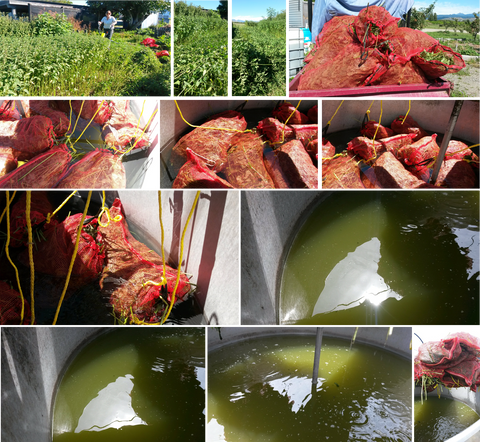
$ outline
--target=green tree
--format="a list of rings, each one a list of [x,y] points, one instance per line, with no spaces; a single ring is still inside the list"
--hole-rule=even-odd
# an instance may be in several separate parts
[[[457,31],[460,28],[461,24],[458,18],[454,18],[453,21],[452,25],[455,35]]]
[[[467,22],[466,27],[467,32],[468,32],[472,35],[474,40],[476,39],[478,34],[480,31],[480,24],[479,15],[480,13],[473,13],[474,17],[475,17],[474,20]]]
[[[426,8],[421,8],[417,10],[416,8],[411,8],[410,28],[415,29],[421,30],[425,27],[425,23],[428,17],[430,17],[433,13],[434,8],[436,1],[435,1]]]
[[[443,25],[445,29],[445,32],[449,31],[448,30],[448,28],[452,28],[453,26],[453,21],[449,20],[443,20]]]
[[[101,1],[87,0],[87,3],[90,8],[99,18],[103,17],[106,11],[110,10],[114,16],[119,15],[123,16],[124,28],[127,29],[135,29],[140,27],[144,19],[153,12],[164,12],[170,10],[170,2],[157,0],[158,1]]]
[[[219,12],[222,19],[228,19],[228,1],[224,0],[226,1],[221,0],[219,6],[217,7],[217,11]]]

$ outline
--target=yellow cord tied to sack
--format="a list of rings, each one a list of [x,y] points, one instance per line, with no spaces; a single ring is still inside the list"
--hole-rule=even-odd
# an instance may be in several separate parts
[[[106,191],[102,190],[102,207],[100,212],[98,216],[98,224],[102,227],[107,227],[110,223],[110,221],[117,222],[121,221],[122,219],[122,215],[118,215],[114,218],[112,220],[109,209],[105,204],[106,197],[105,196],[105,192]],[[101,221],[101,216],[105,213],[107,217],[107,221],[104,225]]]

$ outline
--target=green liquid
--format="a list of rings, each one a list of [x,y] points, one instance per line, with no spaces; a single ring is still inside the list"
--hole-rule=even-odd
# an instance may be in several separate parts
[[[478,223],[479,199],[478,192],[469,191],[461,192],[396,192],[392,191],[370,192],[336,192],[314,209],[296,236],[287,256],[282,276],[280,294],[280,323],[287,324],[402,324],[479,324],[478,303],[479,290]]]
[[[430,396],[422,403],[420,399],[415,399],[414,410],[414,422],[415,427],[414,431],[415,441],[424,442],[442,442],[458,434],[476,422],[480,418],[475,411],[461,402],[443,397],[439,398],[434,396]]]
[[[163,441],[204,441],[205,376],[204,361],[205,351],[204,330],[194,328],[169,330],[154,328],[116,329],[97,338],[82,350],[67,370],[57,392],[55,404],[53,426],[53,442],[76,441],[127,441],[140,440]]]
[[[234,442],[245,441],[267,442],[300,441],[411,441],[411,365],[409,361],[382,350],[355,343],[350,350],[347,341],[328,338],[323,338],[317,387],[312,389],[312,378],[315,343],[315,337],[295,336],[282,337],[264,337],[228,346],[209,354],[209,411],[207,430],[209,440]]]

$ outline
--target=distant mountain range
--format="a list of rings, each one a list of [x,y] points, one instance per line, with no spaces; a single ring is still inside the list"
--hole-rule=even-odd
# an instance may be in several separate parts
[[[444,14],[443,15],[437,14],[437,19],[440,20],[447,19],[451,19],[456,18],[466,20],[470,19],[474,19],[474,15],[472,14],[468,14],[458,13],[456,14],[452,14],[448,15]]]

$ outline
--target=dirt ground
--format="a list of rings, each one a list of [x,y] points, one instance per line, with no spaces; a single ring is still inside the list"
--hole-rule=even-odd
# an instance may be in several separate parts
[[[454,89],[454,96],[467,97],[480,97],[480,66],[479,61],[475,63],[467,63],[466,67],[457,73],[444,75],[444,78],[454,83],[453,91]]]

